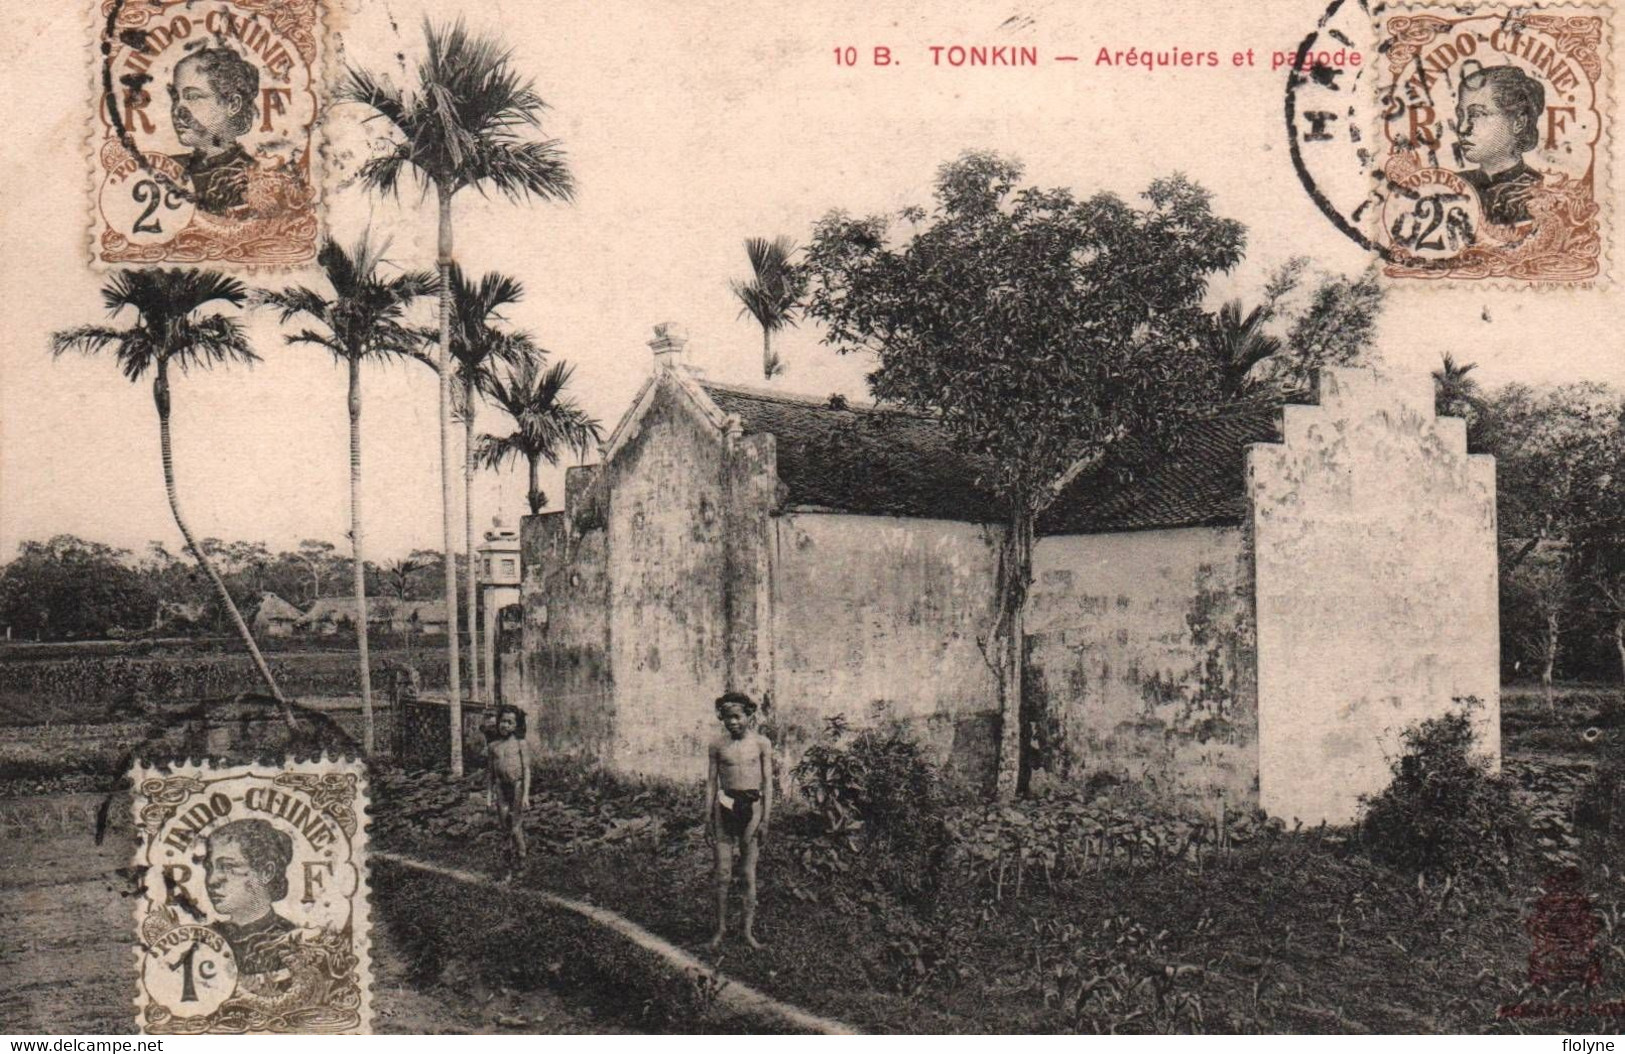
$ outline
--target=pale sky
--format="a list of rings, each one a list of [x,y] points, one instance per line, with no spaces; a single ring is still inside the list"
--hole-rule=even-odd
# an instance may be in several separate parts
[[[347,60],[382,70],[421,52],[420,16],[465,14],[474,28],[502,33],[551,106],[545,132],[562,140],[580,192],[574,204],[518,204],[463,193],[456,210],[457,255],[468,271],[500,270],[522,279],[530,293],[509,319],[576,366],[575,395],[611,429],[649,369],[650,326],[671,319],[689,329],[693,359],[713,379],[760,386],[760,331],[739,313],[727,281],[747,275],[742,239],[786,233],[804,243],[814,220],[835,206],[859,214],[927,203],[935,167],[967,148],[990,148],[1023,158],[1031,182],[1134,196],[1154,177],[1180,170],[1215,193],[1216,209],[1251,228],[1248,261],[1217,291],[1254,293],[1264,273],[1296,253],[1331,271],[1358,272],[1367,257],[1318,213],[1289,166],[1280,74],[1255,69],[1118,69],[1093,64],[1099,48],[1292,49],[1324,10],[1315,0],[1266,2],[788,3],[759,0],[351,3],[329,14]],[[180,544],[163,493],[150,388],[128,384],[108,359],[49,357],[50,332],[105,317],[89,260],[91,31],[84,5],[30,4],[9,10],[0,75],[4,138],[3,278],[8,310],[0,352],[0,560],[22,541],[64,532],[140,550],[150,538]],[[176,379],[173,425],[182,504],[197,535],[263,541],[279,550],[310,536],[344,544],[348,513],[344,372],[314,350],[284,346],[271,319],[256,317],[249,328],[264,363]],[[1395,369],[1432,369],[1443,350],[1477,363],[1484,383],[1592,379],[1625,384],[1617,334],[1625,324],[1625,302],[1617,290],[1519,291],[1398,287],[1380,333],[1384,359]],[[434,377],[418,364],[370,369],[364,378],[364,490],[370,558],[384,560],[440,541]],[[406,267],[433,266],[434,215],[411,190],[398,203],[369,196],[347,179],[368,145],[355,106],[329,111],[329,223],[346,243],[368,225],[392,239],[391,258]],[[863,364],[837,358],[807,325],[781,342],[790,372],[770,386],[795,393],[863,395]],[[933,68],[930,45],[1034,45],[1041,59],[1035,68]],[[482,473],[474,495],[478,523],[525,512],[523,466],[508,474]],[[250,282],[316,281],[314,274],[259,273]],[[870,65],[873,46],[889,46],[897,65]],[[563,493],[558,471],[543,478],[554,508]],[[856,46],[858,67],[837,65],[836,47]],[[485,410],[480,428],[500,430],[502,415]]]

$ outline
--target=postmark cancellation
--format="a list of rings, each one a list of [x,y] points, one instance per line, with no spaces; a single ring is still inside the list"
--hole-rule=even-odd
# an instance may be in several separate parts
[[[316,143],[323,40],[319,0],[98,0],[96,11],[98,53],[95,74],[96,115],[90,150],[93,169],[92,248],[95,261],[103,265],[182,263],[259,266],[293,265],[314,258],[318,238],[319,154]]]
[[[1388,277],[1460,281],[1497,280],[1545,284],[1585,283],[1600,276],[1606,255],[1608,166],[1613,116],[1612,28],[1606,8],[1590,6],[1538,5],[1388,6],[1378,18],[1377,104],[1380,126],[1374,172],[1380,206],[1369,213]]]
[[[160,769],[137,766],[131,775],[138,846],[134,863],[143,890],[136,913],[137,1025],[146,1033],[353,1033],[369,1031],[370,991],[365,773],[360,762],[321,760],[277,765],[180,765]]]

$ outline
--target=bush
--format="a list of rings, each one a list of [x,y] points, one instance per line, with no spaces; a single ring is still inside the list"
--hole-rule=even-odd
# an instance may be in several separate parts
[[[1596,730],[1596,734],[1603,739],[1601,755],[1591,776],[1581,789],[1576,804],[1575,816],[1584,848],[1604,862],[1618,861],[1620,848],[1625,848],[1625,730],[1616,729],[1608,732]]]
[[[1529,818],[1515,799],[1511,780],[1492,774],[1489,757],[1475,751],[1471,712],[1481,704],[1475,697],[1457,700],[1460,710],[1425,720],[1402,733],[1404,753],[1392,763],[1393,781],[1380,795],[1362,798],[1361,835],[1370,856],[1378,862],[1425,877],[1488,882],[1505,887],[1516,865],[1520,851],[1519,834],[1528,829]]]
[[[901,725],[894,723],[859,731],[845,744],[849,731],[843,714],[827,719],[825,738],[806,749],[793,774],[803,796],[809,800],[824,832],[867,857],[877,878],[887,887],[906,896],[928,895],[937,885],[948,843],[945,815],[947,802],[940,772]]]

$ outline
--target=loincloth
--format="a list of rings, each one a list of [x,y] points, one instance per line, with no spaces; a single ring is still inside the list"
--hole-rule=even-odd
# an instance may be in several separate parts
[[[761,800],[761,791],[757,789],[719,789],[718,794],[719,822],[722,832],[730,838],[739,839],[743,838],[754,816],[755,804]]]

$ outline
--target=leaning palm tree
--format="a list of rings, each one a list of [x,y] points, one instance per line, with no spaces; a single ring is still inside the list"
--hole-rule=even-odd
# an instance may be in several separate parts
[[[1284,346],[1279,338],[1264,331],[1263,327],[1272,313],[1266,305],[1255,306],[1244,315],[1240,300],[1230,300],[1222,305],[1216,317],[1211,332],[1211,346],[1220,374],[1221,393],[1225,398],[1238,399],[1257,393],[1269,385],[1257,376],[1255,367],[1278,354]]]
[[[362,409],[360,379],[362,362],[412,354],[418,339],[404,317],[413,300],[436,291],[436,277],[430,272],[408,272],[386,279],[378,273],[386,245],[374,244],[365,232],[349,252],[329,237],[316,257],[334,293],[330,297],[304,286],[259,291],[257,300],[279,310],[282,325],[304,315],[321,328],[306,328],[285,337],[289,344],[310,344],[324,349],[347,367],[348,383],[351,536],[354,568],[355,613],[363,715],[363,750],[370,756],[375,742],[371,689],[361,489],[360,421]]]
[[[416,90],[406,91],[369,72],[351,67],[339,98],[364,104],[394,129],[399,141],[361,166],[360,177],[366,185],[388,195],[397,193],[403,178],[414,171],[436,193],[438,208],[438,263],[441,279],[437,368],[439,375],[439,412],[449,667],[451,769],[456,776],[463,772],[455,556],[455,517],[451,462],[451,287],[449,276],[453,254],[452,204],[459,190],[493,187],[515,201],[526,196],[567,201],[573,194],[573,182],[557,139],[523,139],[525,128],[537,128],[545,104],[530,82],[512,67],[511,54],[492,38],[471,36],[462,22],[437,26],[425,20],[426,58],[418,67]]]
[[[202,309],[218,300],[239,308],[248,300],[248,290],[240,281],[211,270],[146,268],[116,272],[102,288],[103,303],[114,319],[128,308],[137,312],[134,325],[123,329],[105,325],[86,325],[58,332],[50,339],[54,357],[73,351],[94,354],[111,348],[120,370],[132,383],[153,372],[152,390],[159,421],[160,451],[165,488],[172,515],[187,546],[212,585],[223,609],[227,612],[271,695],[281,704],[285,720],[292,726],[292,713],[226,585],[187,524],[180,507],[172,453],[170,418],[172,400],[169,373],[171,365],[186,373],[192,368],[259,361],[236,319]]]
[[[795,323],[796,306],[802,292],[802,283],[790,259],[796,248],[789,237],[781,236],[774,239],[748,238],[744,243],[754,276],[749,282],[732,281],[731,287],[742,305],[739,317],[749,314],[760,324],[763,335],[763,370],[765,378],[770,379],[783,371],[783,363],[772,347],[773,334]]]
[[[487,383],[487,394],[514,420],[515,429],[503,436],[486,433],[480,437],[479,458],[486,467],[495,469],[520,456],[528,463],[527,501],[532,515],[540,514],[547,500],[539,484],[540,463],[557,465],[562,448],[572,450],[579,459],[602,438],[601,423],[582,410],[575,400],[564,395],[574,368],[562,361],[542,370],[542,354],[524,357],[502,377],[492,376]]]
[[[495,362],[513,363],[533,351],[528,337],[496,328],[503,308],[519,301],[525,293],[522,284],[514,278],[492,271],[474,282],[455,263],[450,270],[453,303],[451,353],[455,364],[454,417],[462,422],[465,430],[464,497],[466,544],[470,570],[466,577],[466,598],[469,628],[471,694],[477,699],[481,697],[477,606],[478,588],[474,566],[475,543],[473,486],[476,467],[475,422],[479,393],[486,389]]]

